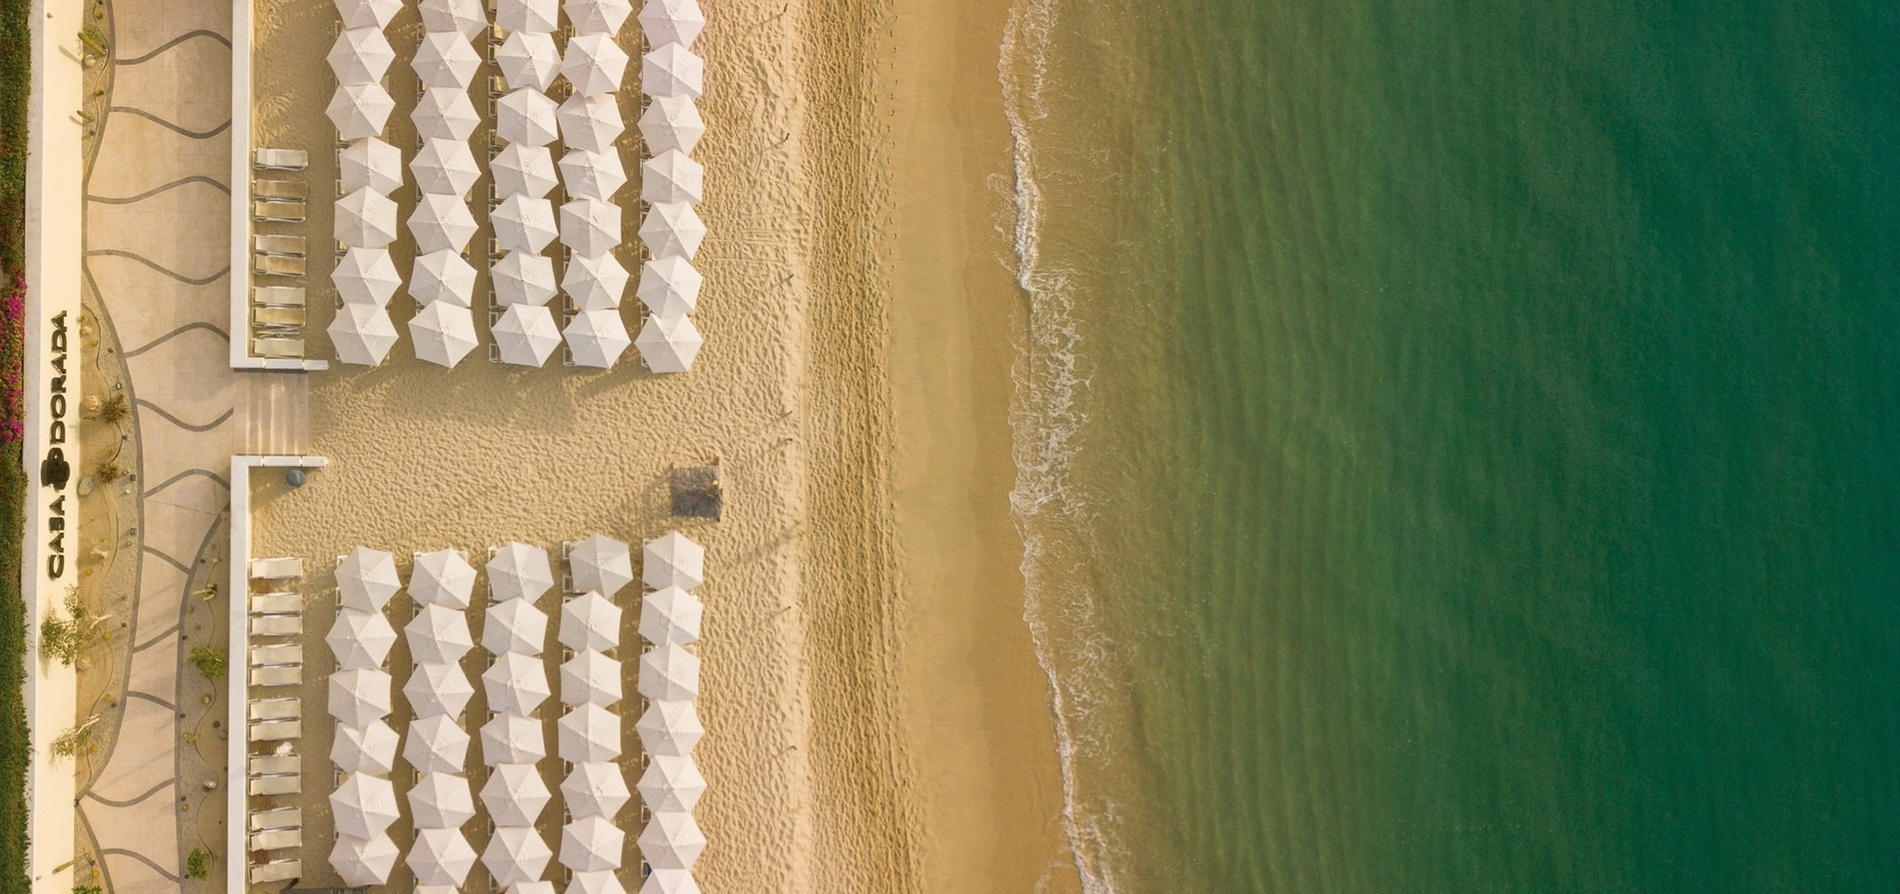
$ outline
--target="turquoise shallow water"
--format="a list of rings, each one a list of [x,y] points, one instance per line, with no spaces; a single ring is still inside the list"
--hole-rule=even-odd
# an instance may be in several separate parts
[[[1025,0],[1014,16],[1001,67],[1017,142],[1018,245],[1032,328],[1019,369],[1016,515],[1029,548],[1027,612],[1056,696],[1072,837],[1094,891],[1900,891],[1900,51],[1900,5],[1875,2],[1191,0],[1170,4]]]

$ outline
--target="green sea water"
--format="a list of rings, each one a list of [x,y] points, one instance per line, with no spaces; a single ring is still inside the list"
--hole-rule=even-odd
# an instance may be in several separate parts
[[[999,64],[1015,142],[1013,239],[1030,323],[1017,370],[1015,514],[1027,548],[1028,620],[1053,689],[1069,834],[1090,892],[1900,891],[1900,5],[1887,0],[1175,0],[1017,0]]]

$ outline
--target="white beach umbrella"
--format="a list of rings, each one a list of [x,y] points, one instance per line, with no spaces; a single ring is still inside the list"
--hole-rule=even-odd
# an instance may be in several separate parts
[[[419,829],[453,829],[472,819],[475,813],[474,801],[468,780],[456,773],[423,773],[409,793],[409,802],[415,826]]]
[[[544,306],[519,304],[509,306],[490,329],[503,363],[536,367],[543,366],[562,343],[561,335],[550,309]]]
[[[369,137],[355,140],[339,153],[339,179],[343,189],[349,192],[367,189],[386,195],[401,187],[403,182],[403,168],[400,150],[379,138]]]
[[[578,33],[568,40],[560,69],[578,95],[612,94],[620,89],[631,57],[616,43],[611,33]]]
[[[338,261],[332,273],[332,281],[341,299],[348,304],[365,305],[379,309],[385,306],[403,282],[388,249],[352,247]]]
[[[361,188],[338,199],[334,205],[333,234],[336,240],[353,247],[384,248],[396,238],[397,204],[386,195],[368,188]]]
[[[326,59],[339,84],[367,84],[379,82],[395,58],[395,52],[380,27],[360,27],[343,30],[336,37]]]
[[[683,96],[663,97],[654,97],[638,120],[638,127],[649,152],[656,153],[672,150],[690,154],[706,131],[706,125],[692,98]]]
[[[482,175],[467,141],[449,138],[426,139],[408,166],[421,193],[460,197],[465,197]]]
[[[691,700],[657,700],[651,702],[634,724],[644,751],[650,755],[688,756],[705,733],[705,729],[698,717]]]
[[[418,554],[415,558],[409,585],[410,594],[420,604],[437,604],[459,610],[468,609],[477,573],[459,550],[444,549],[426,553]]]
[[[574,587],[584,590],[593,590],[602,596],[612,596],[634,581],[633,572],[633,547],[602,533],[595,533],[568,550],[568,573],[574,577]],[[619,615],[614,615],[614,623],[619,624]]]
[[[537,199],[544,198],[558,183],[551,152],[544,146],[530,146],[519,144],[509,144],[491,161],[490,170],[498,194],[505,196],[518,194]]]
[[[693,589],[703,583],[705,547],[675,531],[643,544],[643,556],[642,579],[649,588],[660,589],[671,586]]]
[[[533,601],[553,588],[555,581],[548,553],[545,549],[511,540],[497,550],[486,566],[489,578],[492,599],[496,601],[519,598]]]
[[[704,281],[703,275],[698,272],[685,257],[678,255],[667,255],[644,262],[636,291],[637,296],[655,315],[664,318],[676,318],[692,313],[696,308],[697,299]]]
[[[662,44],[643,56],[641,68],[641,85],[643,92],[655,97],[682,96],[698,99],[704,94],[704,61],[679,43]]]
[[[638,839],[640,850],[648,863],[655,869],[690,870],[705,848],[708,841],[690,813],[674,811],[654,812]]]
[[[444,301],[425,304],[407,324],[417,358],[440,366],[453,368],[479,345],[471,308]]]
[[[685,645],[695,642],[700,638],[704,604],[693,594],[677,586],[670,586],[648,594],[642,600],[639,629],[642,637],[655,644],[669,642]]]
[[[413,715],[418,718],[438,715],[455,716],[460,714],[474,693],[472,685],[459,666],[452,664],[418,664],[403,687],[403,691],[410,705]]]
[[[559,7],[557,0],[498,0],[495,9],[495,23],[507,32],[550,33],[558,28]]]
[[[546,256],[519,250],[509,252],[490,269],[495,302],[504,306],[517,304],[534,305],[546,305],[557,293],[552,260]]]
[[[431,827],[419,825],[413,845],[404,860],[411,869],[418,885],[435,885],[460,886],[476,862],[477,854],[461,831],[452,827]]]
[[[388,673],[375,669],[349,669],[332,674],[328,681],[328,714],[345,726],[366,729],[391,713],[393,702],[391,691],[392,679]]]
[[[341,606],[360,611],[379,612],[402,586],[392,553],[359,545],[338,560],[335,572]]]
[[[519,653],[505,653],[497,657],[495,663],[483,672],[482,677],[489,710],[523,716],[529,715],[552,694],[542,662],[537,658]]]
[[[569,883],[563,894],[627,894],[626,890],[619,880],[616,872],[610,870],[598,871],[572,872]]]
[[[538,254],[558,235],[552,203],[548,199],[532,198],[523,194],[513,194],[505,197],[493,210],[490,216],[497,244],[505,250]]]
[[[552,99],[538,89],[525,87],[509,92],[496,101],[495,133],[509,143],[534,146],[545,146],[559,137],[558,107]]]
[[[430,89],[467,91],[481,65],[481,57],[469,40],[454,32],[425,32],[410,65],[421,82]]]
[[[600,816],[589,816],[570,822],[563,827],[560,851],[560,864],[570,869],[584,871],[618,869],[621,863],[621,856],[625,841],[625,833]]]
[[[356,365],[375,366],[381,363],[399,339],[399,335],[392,320],[383,308],[373,305],[346,303],[326,330],[330,338],[339,362]]]
[[[475,40],[488,27],[487,14],[480,0],[420,0],[420,10],[425,32],[456,32],[469,41]]]
[[[649,757],[648,765],[636,785],[643,802],[650,810],[657,812],[667,811],[692,812],[707,788],[706,780],[690,757],[657,755]]]
[[[612,95],[586,95],[576,94],[563,101],[557,109],[557,120],[560,137],[567,149],[600,152],[614,151],[615,141],[625,129],[616,98]]]
[[[663,643],[645,653],[640,658],[637,691],[652,700],[679,700],[697,697],[699,686],[700,658],[675,643]]]
[[[467,141],[482,120],[472,103],[465,87],[452,87],[442,88],[430,87],[424,91],[411,115],[412,120],[419,138]]]
[[[442,303],[464,308],[470,307],[477,277],[477,270],[457,252],[444,249],[417,255],[409,282],[409,294],[422,304]]]
[[[363,840],[372,839],[380,835],[400,817],[393,785],[388,779],[361,773],[351,775],[328,796],[338,833]]]
[[[618,764],[603,762],[586,762],[576,764],[560,786],[566,808],[572,817],[599,816],[611,821],[631,799],[631,794]]]
[[[496,827],[482,856],[482,862],[496,884],[507,886],[531,882],[539,880],[552,856],[552,852],[534,827],[509,827]]]
[[[386,27],[394,17],[402,8],[402,0],[334,0],[344,28],[356,28],[371,27],[380,29]]]
[[[560,665],[560,695],[562,703],[571,704],[589,703],[610,706],[620,700],[622,694],[620,679],[620,662],[594,650],[583,650]]]
[[[502,714],[492,718],[480,728],[479,733],[484,764],[490,766],[506,764],[533,764],[546,756],[546,739],[544,727],[539,721],[519,715]]]
[[[498,826],[532,826],[551,800],[551,795],[536,767],[528,763],[505,763],[496,765],[481,793],[481,798],[493,822]]]
[[[396,640],[396,633],[382,612],[370,612],[343,608],[338,611],[337,616],[325,639],[336,660],[339,669],[371,669],[380,667]]]
[[[618,717],[599,705],[582,704],[574,707],[557,721],[557,755],[563,760],[575,763],[594,761],[614,761],[621,753],[621,731]]]
[[[621,243],[621,211],[618,205],[587,198],[575,198],[561,205],[559,217],[560,241],[579,255],[593,257],[610,252]]]
[[[617,148],[610,147],[606,152],[569,151],[560,159],[559,166],[562,181],[569,196],[609,201],[628,180]]]
[[[526,599],[510,599],[487,607],[482,639],[483,648],[493,654],[516,653],[528,656],[539,656],[543,650],[547,626],[547,615]]]
[[[459,196],[445,194],[424,194],[407,220],[407,225],[419,252],[448,251],[459,252],[465,248],[477,229],[477,225],[468,207]]]
[[[644,161],[641,166],[641,195],[643,200],[652,203],[686,202],[698,204],[703,198],[704,167],[679,150],[665,150]]]
[[[339,834],[330,856],[331,865],[345,885],[360,887],[387,883],[399,856],[398,848],[388,835],[378,835],[367,838],[359,838]]]
[[[681,869],[650,869],[637,894],[701,894],[701,890],[690,871]],[[425,894],[419,890],[416,894]]]
[[[565,0],[564,9],[570,22],[576,31],[582,33],[599,33],[612,34],[617,32],[634,11],[629,0]]]
[[[390,115],[395,110],[395,101],[379,83],[340,85],[326,107],[326,114],[334,125],[341,139],[348,140],[379,136]]]
[[[635,342],[640,351],[643,364],[652,372],[660,374],[684,373],[689,371],[704,341],[690,317],[682,315],[677,317],[648,316]]]
[[[441,605],[422,605],[414,618],[406,624],[404,630],[413,660],[419,664],[455,664],[473,648],[473,641],[464,613]]]
[[[619,307],[631,276],[611,252],[592,258],[578,256],[571,258],[562,277],[561,288],[581,310],[607,310]]]
[[[631,345],[631,339],[617,309],[579,311],[562,331],[576,366],[610,369]]]
[[[656,46],[673,43],[689,48],[706,26],[706,17],[697,0],[646,0],[639,13],[638,18],[649,45]]]
[[[689,260],[693,258],[707,234],[706,226],[692,205],[687,203],[653,203],[639,228],[639,235],[654,256],[679,255]]]
[[[605,650],[618,646],[622,616],[622,610],[598,592],[591,590],[566,602],[562,605],[558,639],[565,647],[577,650]]]
[[[495,60],[508,86],[513,89],[530,88],[539,91],[546,91],[558,77],[560,60],[559,50],[550,34],[517,30],[510,33],[495,53]]]
[[[443,714],[419,719],[410,724],[407,736],[402,748],[403,757],[413,768],[425,773],[458,774],[463,771],[471,736],[452,718]]]
[[[345,773],[363,773],[386,776],[393,771],[400,737],[386,721],[378,720],[362,727],[357,727],[340,724],[336,725],[330,755],[331,763]]]

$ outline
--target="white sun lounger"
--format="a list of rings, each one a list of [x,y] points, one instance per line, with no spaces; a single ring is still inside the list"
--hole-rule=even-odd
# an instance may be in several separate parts
[[[252,865],[249,880],[254,884],[293,880],[302,877],[301,860],[278,860]]]
[[[253,813],[249,815],[248,829],[253,832],[271,829],[301,828],[301,810],[297,807],[282,807]]]
[[[256,614],[292,614],[300,612],[302,607],[301,597],[298,593],[287,591],[277,591],[269,593],[253,595],[251,598],[250,611]]]
[[[247,788],[248,794],[254,796],[293,795],[301,793],[301,776],[294,774],[272,774],[250,777]],[[266,849],[254,847],[253,849]]]
[[[278,199],[301,200],[307,198],[307,185],[300,180],[254,178],[253,189],[253,197],[259,199]]]
[[[301,223],[305,221],[306,215],[305,204],[300,200],[259,200],[254,203],[254,219],[261,222],[288,223]]]
[[[295,277],[304,275],[306,270],[305,259],[299,256],[291,256],[267,254],[254,254],[254,271],[257,275]]]
[[[275,665],[302,665],[302,649],[300,644],[270,644],[250,647],[250,666],[257,667]]]
[[[305,150],[269,148],[259,148],[255,150],[254,167],[258,169],[295,171],[305,169],[308,164],[308,156]]]
[[[253,321],[260,325],[286,327],[302,327],[305,322],[305,311],[301,308],[263,307],[253,309]]]
[[[250,741],[257,742],[277,741],[301,738],[301,722],[297,720],[274,720],[250,724],[249,732]]]
[[[279,637],[300,636],[302,631],[301,616],[296,614],[271,614],[267,615],[252,615],[250,623],[251,635],[255,637]]]
[[[306,239],[300,236],[277,234],[259,234],[253,236],[254,251],[261,254],[300,257],[304,255],[306,247]]]
[[[279,665],[273,666],[253,668],[250,674],[250,685],[258,687],[273,687],[296,686],[302,683],[302,665]]]
[[[301,286],[261,286],[254,289],[253,300],[254,305],[270,307],[295,307],[300,308],[306,306],[306,289]]]
[[[284,558],[265,558],[253,559],[250,563],[249,570],[251,579],[284,579],[301,577],[303,573],[302,559],[294,557]]]
[[[253,776],[289,774],[299,774],[301,767],[300,756],[295,754],[285,755],[255,755],[250,757],[248,771]]]
[[[253,356],[277,359],[298,359],[304,357],[304,340],[299,338],[279,337],[253,338],[251,342]]]
[[[298,698],[274,698],[251,701],[247,707],[248,718],[253,721],[267,721],[301,719],[301,704]]]
[[[301,829],[277,829],[254,833],[249,838],[249,849],[253,851],[273,850],[298,847],[302,845]]]

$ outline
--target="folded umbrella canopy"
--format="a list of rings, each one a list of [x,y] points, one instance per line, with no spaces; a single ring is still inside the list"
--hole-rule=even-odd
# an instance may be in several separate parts
[[[618,311],[613,309],[579,311],[562,332],[576,366],[610,369],[631,345],[631,339]]]
[[[666,318],[680,317],[694,312],[704,278],[684,256],[674,254],[658,257],[644,263],[636,290],[637,296],[655,316]]]
[[[591,152],[580,150],[569,151],[561,158],[559,165],[562,183],[570,197],[590,198],[609,202],[628,179],[617,149],[611,147],[606,152]]]
[[[558,183],[552,153],[544,146],[531,146],[512,142],[491,160],[490,170],[498,194],[504,196],[519,194],[537,199],[544,198]]]
[[[641,655],[638,678],[638,693],[654,700],[679,700],[696,698],[699,688],[700,659],[676,643],[664,643]]]
[[[512,249],[490,269],[495,301],[504,306],[517,304],[534,305],[546,305],[557,293],[552,260],[546,256]]]
[[[563,828],[560,851],[560,861],[563,866],[578,871],[609,870],[619,868],[626,835],[605,818],[598,816],[589,816],[567,823]]]
[[[689,870],[706,848],[707,840],[690,813],[674,811],[654,812],[638,839],[641,854],[654,869]]]
[[[560,695],[562,703],[571,704],[589,703],[610,706],[620,700],[622,695],[620,672],[620,662],[594,650],[583,650],[560,665]]]
[[[417,359],[452,369],[477,347],[479,342],[475,327],[473,314],[470,308],[446,301],[426,304],[407,324]]]
[[[601,816],[611,822],[632,797],[618,764],[605,762],[586,762],[575,765],[560,786],[567,811],[573,817]]]
[[[410,766],[423,773],[460,774],[463,770],[471,738],[452,717],[437,715],[419,719],[410,724],[407,737],[402,747],[403,756]]]
[[[467,40],[473,41],[488,27],[487,14],[480,0],[421,0],[419,5],[425,32],[455,32]]]
[[[330,855],[331,866],[346,885],[361,887],[386,883],[392,873],[400,853],[392,839],[386,835],[358,838],[347,835],[339,835]]]
[[[650,869],[646,878],[639,890],[639,894],[701,894],[701,890],[690,871],[678,869]],[[416,894],[429,894],[419,890]]]
[[[424,194],[407,220],[407,225],[419,252],[448,251],[459,252],[465,248],[477,229],[477,225],[465,202],[458,195]]]
[[[493,711],[527,717],[552,694],[541,659],[518,653],[505,653],[497,657],[495,663],[483,672],[482,677],[489,709]]]
[[[426,89],[420,97],[411,117],[419,138],[467,141],[482,120],[469,98],[465,87],[452,86],[444,88],[431,87]]]
[[[350,669],[331,674],[328,681],[328,713],[345,726],[365,729],[390,714],[393,706],[392,679],[388,673],[374,669]]]
[[[383,248],[396,239],[397,204],[386,195],[368,188],[361,188],[338,199],[334,205],[333,234],[336,240],[351,247]]]
[[[516,30],[511,33],[495,51],[495,62],[500,69],[507,85],[512,89],[529,88],[538,91],[547,91],[559,74],[560,54],[551,34]]]
[[[362,611],[380,611],[402,586],[392,553],[359,545],[338,560],[335,573],[341,603],[344,607]]]
[[[345,773],[364,773],[385,776],[393,772],[400,737],[386,721],[377,720],[361,728],[339,724],[335,729],[330,755],[331,763]]]
[[[562,277],[561,288],[581,310],[594,310],[613,309],[619,307],[630,277],[628,273],[611,252],[594,258],[578,257],[571,258]]]
[[[639,229],[639,235],[654,257],[680,255],[690,260],[697,252],[707,233],[707,228],[691,204],[683,203],[656,203],[651,205]]]
[[[580,95],[611,94],[619,90],[624,79],[630,57],[615,41],[611,33],[579,33],[568,40],[560,71],[573,87],[575,93]]]
[[[615,141],[625,129],[620,113],[617,99],[611,95],[587,95],[575,94],[558,105],[556,116],[560,137],[567,149],[594,152],[613,152]]]
[[[403,687],[403,691],[416,718],[440,715],[453,717],[460,714],[474,693],[472,685],[459,666],[451,664],[418,664]]]
[[[677,586],[670,586],[648,594],[642,600],[639,629],[642,637],[655,644],[670,642],[685,645],[699,640],[703,615],[703,603],[691,593]]]
[[[595,33],[612,34],[617,32],[634,11],[629,0],[565,0],[564,9],[570,22],[577,33]]]
[[[518,304],[509,306],[490,329],[503,363],[535,367],[543,366],[562,343],[561,333],[548,307],[535,305]]]
[[[557,755],[563,760],[575,763],[594,761],[613,761],[621,754],[621,729],[618,717],[599,705],[581,703],[557,720]]]
[[[352,247],[338,261],[332,273],[332,281],[341,299],[348,304],[365,305],[378,309],[385,306],[401,285],[402,281],[388,249]]]
[[[492,605],[487,609],[482,638],[483,648],[493,654],[516,653],[528,656],[537,656],[542,653],[547,627],[547,615],[526,599],[510,599]]]
[[[386,195],[401,187],[404,175],[400,149],[376,137],[368,137],[355,140],[339,153],[339,181],[346,192],[368,189]]]
[[[436,138],[425,140],[410,164],[410,170],[420,191],[425,194],[465,197],[482,174],[466,140]]]
[[[477,854],[461,831],[451,827],[418,827],[413,845],[405,859],[415,876],[417,885],[461,886],[477,860]]]
[[[425,86],[434,89],[467,91],[481,65],[481,57],[469,40],[454,32],[425,32],[411,63],[411,68]]]
[[[705,730],[690,700],[651,701],[634,725],[645,752],[650,755],[688,756],[699,741],[705,736]]]
[[[559,6],[557,0],[498,0],[495,9],[495,24],[509,32],[549,33],[558,29]]]
[[[609,870],[597,871],[572,872],[569,884],[562,894],[628,894],[625,888],[620,882],[616,872]]]
[[[675,531],[643,544],[642,579],[648,587],[658,589],[673,586],[689,589],[697,588],[703,581],[705,552],[703,546]]]
[[[396,633],[383,613],[341,608],[325,639],[340,669],[371,669],[380,667],[395,643]]]
[[[649,316],[636,340],[644,364],[653,373],[684,373],[689,371],[703,343],[703,339],[689,316],[669,318]]]
[[[376,366],[384,360],[399,338],[395,325],[383,308],[373,305],[346,303],[326,329],[339,362],[353,365]]]
[[[410,594],[420,604],[437,604],[460,610],[467,609],[471,603],[471,596],[477,573],[459,550],[444,549],[416,555],[409,585]]]
[[[512,194],[503,199],[492,211],[490,217],[497,243],[503,250],[538,254],[558,235],[552,203],[548,199],[532,198],[524,194]]]
[[[477,275],[476,269],[457,252],[443,249],[416,256],[409,283],[409,293],[417,301],[424,304],[440,302],[466,308],[471,306]]]
[[[492,718],[480,728],[479,733],[484,764],[490,766],[509,764],[532,764],[547,756],[544,726],[538,721],[518,715],[501,714]]]
[[[394,786],[388,779],[361,773],[351,775],[328,796],[338,834],[364,840],[372,839],[380,835],[400,817]]]
[[[544,549],[513,540],[498,549],[486,565],[490,583],[491,597],[495,601],[519,598],[533,601],[553,588],[555,581],[548,552]]]
[[[404,629],[411,656],[419,664],[454,664],[470,651],[474,645],[467,621],[463,612],[441,605],[423,605]]]
[[[657,47],[643,56],[641,67],[641,88],[647,95],[655,97],[682,96],[697,99],[704,95],[704,61],[679,43],[668,43]]]
[[[521,826],[505,826],[496,828],[481,858],[495,885],[510,886],[528,883],[539,880],[553,854],[536,828]]]
[[[699,203],[703,198],[704,167],[679,150],[665,150],[644,161],[641,166],[641,195],[643,200],[652,203],[682,202]]]
[[[619,645],[622,610],[598,592],[590,591],[566,601],[562,607],[557,639],[568,648],[576,650],[606,650]]]
[[[560,241],[577,254],[586,257],[595,257],[612,251],[621,241],[621,211],[619,206],[594,199],[576,198],[561,205],[559,217]]]
[[[706,125],[692,98],[681,96],[668,97],[654,97],[638,120],[638,128],[650,153],[657,153],[672,150],[690,154],[706,131]]]
[[[492,821],[498,826],[532,826],[551,801],[551,796],[536,767],[529,763],[503,763],[495,766],[481,792],[482,801]]]
[[[423,773],[409,793],[409,801],[414,824],[419,829],[455,829],[475,816],[474,801],[468,780],[457,773]]]
[[[644,804],[651,810],[657,812],[669,811],[692,812],[707,788],[706,780],[689,756],[650,756],[647,767],[636,785]]]
[[[395,106],[394,98],[378,83],[340,85],[326,108],[326,114],[334,125],[341,139],[350,140],[379,136]]]
[[[402,8],[402,0],[335,0],[335,5],[339,13],[344,28],[356,28],[371,27],[380,29],[385,28]]]
[[[495,133],[508,143],[543,147],[561,136],[558,119],[558,107],[554,101],[539,89],[524,87],[510,92],[496,101]]]
[[[704,29],[707,18],[696,0],[647,0],[637,16],[649,45],[656,46],[673,43],[689,48]]]
[[[395,53],[380,26],[347,28],[338,34],[326,58],[339,84],[368,84],[380,82],[395,58]]]

